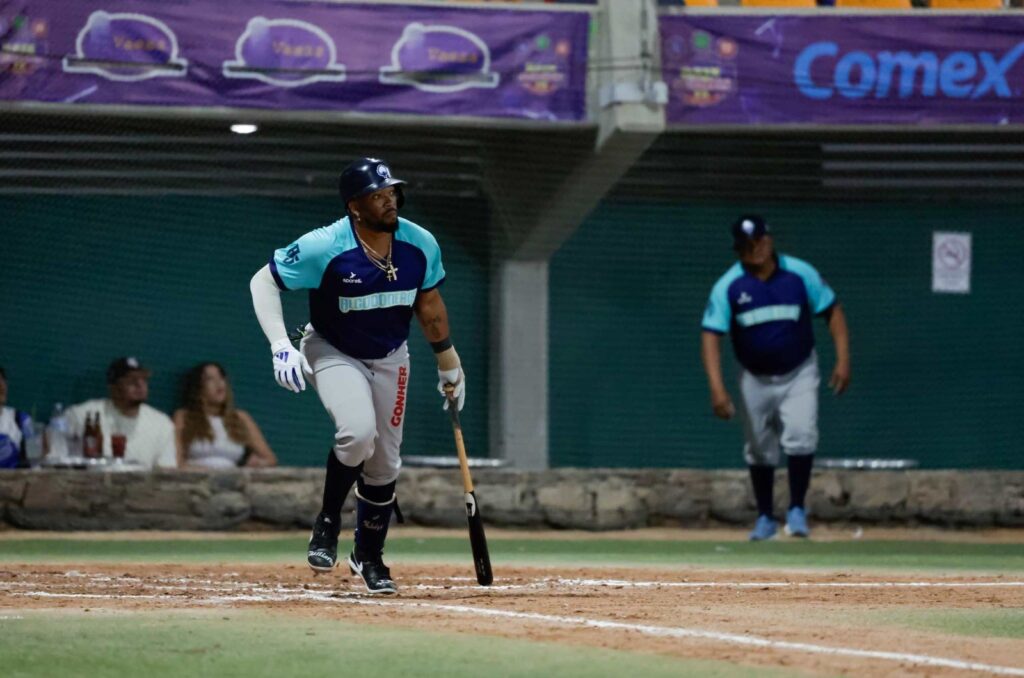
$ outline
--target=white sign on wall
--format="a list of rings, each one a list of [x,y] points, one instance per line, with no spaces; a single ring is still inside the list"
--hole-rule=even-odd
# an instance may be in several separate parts
[[[955,293],[969,293],[972,257],[972,242],[970,233],[956,232],[941,232],[935,231],[933,235],[932,266],[932,292]]]

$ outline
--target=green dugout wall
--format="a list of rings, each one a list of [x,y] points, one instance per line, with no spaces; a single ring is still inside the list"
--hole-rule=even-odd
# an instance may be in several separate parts
[[[281,389],[273,380],[269,349],[253,313],[248,287],[250,276],[269,259],[272,251],[307,231],[337,219],[338,200],[231,199],[187,196],[171,197],[30,197],[0,197],[0,225],[5,263],[0,269],[3,317],[0,327],[0,364],[8,370],[9,404],[48,419],[54,401],[77,402],[106,394],[104,371],[112,357],[133,353],[154,371],[149,402],[167,413],[177,407],[179,378],[194,363],[203,360],[221,361],[231,377],[237,404],[253,414],[283,464],[321,466],[334,435],[330,421],[311,388],[298,396]],[[463,422],[471,454],[486,456],[487,274],[445,228],[433,228],[441,246],[448,276],[442,290],[452,315],[454,332],[465,367],[474,380]],[[413,359],[403,451],[409,454],[454,454],[450,424],[436,392],[436,368],[429,346],[414,321],[410,341]],[[308,318],[305,292],[284,293],[285,316],[290,329]]]
[[[850,392],[841,398],[822,395],[821,456],[912,458],[929,468],[1021,468],[1024,317],[1015,307],[1023,287],[1018,272],[1024,237],[1014,206],[971,205],[923,206],[880,204],[678,206],[605,202],[553,257],[550,272],[550,401],[551,461],[554,466],[740,467],[740,426],[711,417],[699,355],[699,321],[710,287],[732,262],[726,225],[742,209],[758,209],[771,218],[780,250],[811,261],[836,289],[850,317],[854,376]],[[154,370],[150,402],[167,412],[175,406],[178,376],[193,362],[210,358],[224,363],[233,379],[238,404],[253,413],[284,464],[320,465],[332,430],[313,392],[295,397],[273,384],[265,342],[251,310],[246,282],[275,246],[335,217],[335,200],[31,196],[0,198],[4,259],[0,274],[4,319],[0,327],[0,363],[8,369],[11,404],[46,418],[54,401],[74,402],[104,394],[103,369],[113,356],[134,352]],[[443,249],[449,279],[443,289],[470,380],[470,400],[463,418],[471,455],[487,452],[488,270],[463,245],[471,240],[412,212],[408,216],[434,228]],[[413,368],[404,451],[408,454],[452,454],[451,431],[439,405],[430,350],[414,325],[412,336]],[[972,291],[967,296],[931,293],[931,240],[934,229],[972,232],[974,249]],[[305,319],[305,294],[285,294],[286,319],[293,325]],[[831,368],[832,352],[826,326],[819,320],[816,329],[824,372]]]
[[[551,263],[550,386],[552,466],[742,467],[740,426],[712,417],[699,355],[699,323],[711,286],[733,261],[727,225],[743,210],[757,210],[770,218],[779,250],[811,261],[834,287],[847,311],[851,329],[853,380],[850,392],[839,398],[822,393],[820,457],[913,458],[926,468],[1021,468],[1024,436],[1024,315],[1019,308],[1024,231],[1019,207],[958,204],[927,206],[871,204],[664,206],[608,203],[593,214],[555,255]],[[931,293],[931,249],[933,230],[971,232],[974,252],[970,295]],[[833,363],[831,340],[823,320],[815,325],[825,381]],[[729,386],[734,383],[731,348],[726,340],[724,356]]]

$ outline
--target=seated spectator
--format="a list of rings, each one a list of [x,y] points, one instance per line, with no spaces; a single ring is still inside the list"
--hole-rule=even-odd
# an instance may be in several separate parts
[[[26,441],[34,435],[33,424],[30,416],[26,413],[7,406],[8,389],[5,371],[0,367],[0,468],[14,468],[27,465],[26,460],[25,447]]]
[[[253,418],[246,412],[235,407],[231,388],[224,368],[216,362],[204,362],[193,367],[185,376],[182,395],[183,407],[174,413],[179,468],[223,469],[241,466],[254,467],[277,466],[277,459]]]
[[[112,456],[111,435],[124,435],[126,440],[124,457],[126,461],[135,462],[146,468],[177,467],[173,424],[168,416],[147,404],[149,372],[135,357],[121,357],[111,362],[106,375],[109,397],[91,400],[72,406],[68,411],[69,437],[81,441],[87,416],[100,415],[103,455],[108,458]],[[71,450],[77,454],[81,450]]]

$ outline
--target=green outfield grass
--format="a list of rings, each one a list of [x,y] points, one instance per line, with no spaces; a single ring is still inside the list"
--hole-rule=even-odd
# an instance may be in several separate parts
[[[207,611],[140,613],[96,610],[86,613],[66,611],[0,613],[0,653],[4,678],[48,677],[55,675],[102,677],[142,676],[149,678],[195,676],[254,678],[265,676],[402,676],[459,678],[560,676],[564,677],[621,676],[640,675],[651,678],[687,675],[729,678],[797,676],[791,671],[741,667],[724,662],[693,661],[651,654],[490,637],[484,642],[472,633],[438,633],[292,616],[282,617],[259,612]]]
[[[925,541],[873,541],[867,540],[826,542],[783,540],[764,543],[717,541],[617,540],[596,536],[592,539],[555,540],[551,539],[492,538],[489,543],[494,564],[545,565],[663,567],[688,566],[746,568],[800,568],[1024,572],[1024,544],[990,544]],[[40,539],[0,539],[0,562],[125,561],[176,562],[302,562],[306,544],[305,537],[225,538],[168,540],[78,539],[57,537]],[[451,562],[469,558],[468,539],[457,537],[401,537],[400,532],[388,541],[388,555],[393,561],[422,562]]]
[[[1024,639],[1024,609],[1015,608],[999,609],[966,609],[944,608],[940,610],[929,609],[913,610],[888,610],[873,612],[862,616],[865,620],[877,625],[888,625],[967,636]]]

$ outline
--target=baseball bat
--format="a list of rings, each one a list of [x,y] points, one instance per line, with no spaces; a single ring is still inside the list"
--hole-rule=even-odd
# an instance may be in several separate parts
[[[448,399],[448,408],[451,418],[464,489],[470,542],[478,584],[488,587],[493,581],[493,577],[483,524],[468,465],[468,461],[460,422],[457,403],[453,396],[454,386],[448,384],[445,388]]]

